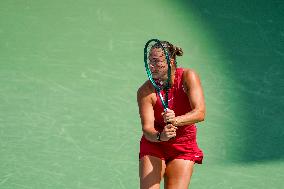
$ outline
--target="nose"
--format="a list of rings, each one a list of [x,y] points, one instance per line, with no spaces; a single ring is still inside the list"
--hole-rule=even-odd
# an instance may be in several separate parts
[[[150,64],[149,65],[150,71],[153,72],[155,71],[155,69],[154,65]]]

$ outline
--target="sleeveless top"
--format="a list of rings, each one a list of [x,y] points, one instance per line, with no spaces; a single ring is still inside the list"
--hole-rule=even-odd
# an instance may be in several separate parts
[[[192,110],[189,100],[184,88],[183,83],[183,68],[177,68],[175,74],[174,82],[168,92],[168,108],[174,111],[176,116],[184,115]],[[157,101],[153,108],[154,110],[154,118],[155,116],[154,126],[157,131],[162,132],[165,125],[162,115],[161,115],[164,111],[164,109],[161,101],[159,97],[157,91],[156,93]],[[179,126],[177,130],[177,134],[174,140],[169,140],[172,142],[179,139],[179,137],[185,136],[189,134],[191,134],[191,135],[196,132],[196,128],[195,124],[191,124],[189,125]],[[162,96],[164,97],[165,95],[165,91],[161,91]],[[191,139],[195,140],[195,137]]]

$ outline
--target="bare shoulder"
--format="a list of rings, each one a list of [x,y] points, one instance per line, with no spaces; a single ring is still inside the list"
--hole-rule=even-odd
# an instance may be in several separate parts
[[[155,92],[153,87],[150,81],[148,80],[146,81],[141,85],[137,91],[137,98],[138,100],[146,97],[150,97],[151,94]]]
[[[200,82],[199,76],[195,70],[187,68],[185,68],[183,74],[183,76],[184,82],[188,83],[195,82]]]

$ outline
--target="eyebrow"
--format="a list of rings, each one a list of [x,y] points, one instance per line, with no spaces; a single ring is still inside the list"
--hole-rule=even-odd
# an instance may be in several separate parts
[[[162,55],[158,56],[155,57],[151,56],[151,58],[155,59],[162,58],[164,56]]]

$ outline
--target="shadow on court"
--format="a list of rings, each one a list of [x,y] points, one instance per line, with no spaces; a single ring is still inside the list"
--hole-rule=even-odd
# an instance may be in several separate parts
[[[283,124],[284,110],[284,99],[283,95],[284,91],[284,29],[284,15],[283,11],[284,7],[284,2],[280,1],[209,1],[210,0],[200,1],[195,0],[190,2],[183,0],[184,4],[197,10],[203,22],[211,29],[215,36],[216,40],[223,49],[226,58],[223,62],[229,71],[231,79],[236,83],[235,86],[224,86],[236,100],[235,102],[229,102],[238,106],[238,111],[232,113],[228,112],[222,112],[231,115],[228,119],[229,125],[223,125],[225,132],[227,159],[231,162],[250,162],[280,160],[284,160],[284,129]],[[235,93],[240,94],[238,97]]]

